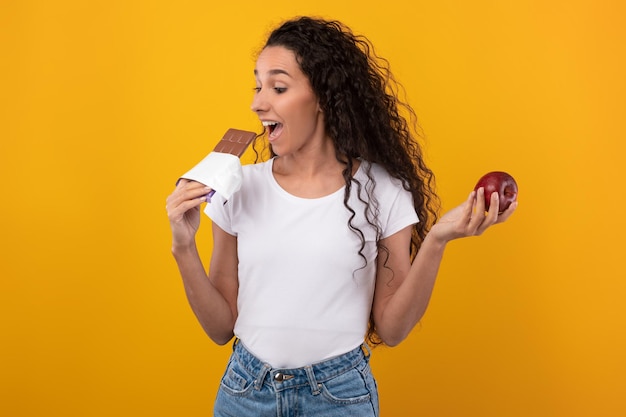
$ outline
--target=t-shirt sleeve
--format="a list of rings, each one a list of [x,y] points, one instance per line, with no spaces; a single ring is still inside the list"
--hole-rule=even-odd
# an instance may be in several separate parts
[[[419,219],[415,210],[413,201],[412,194],[400,186],[394,198],[392,198],[388,209],[387,222],[383,226],[382,238],[386,238],[408,226],[416,224],[419,220]]]
[[[232,225],[232,218],[230,210],[231,204],[227,203],[224,197],[216,193],[211,197],[211,201],[207,203],[204,212],[212,221],[228,234],[236,236],[236,234],[233,230]]]

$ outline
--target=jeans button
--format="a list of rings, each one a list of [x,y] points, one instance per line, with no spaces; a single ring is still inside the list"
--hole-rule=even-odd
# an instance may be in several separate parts
[[[274,375],[274,380],[278,382],[282,382],[290,379],[293,378],[293,375],[286,375],[281,372],[279,372]]]

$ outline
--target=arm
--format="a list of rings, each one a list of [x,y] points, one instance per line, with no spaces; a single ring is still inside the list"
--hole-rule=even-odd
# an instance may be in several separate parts
[[[226,344],[233,336],[233,330],[237,312],[236,306],[237,292],[237,245],[236,238],[213,224],[213,250],[209,276],[205,271],[196,246],[195,237],[200,222],[200,205],[206,201],[206,194],[211,190],[199,183],[181,180],[174,192],[167,198],[167,208],[173,235],[172,252],[179,269],[190,306],[207,335],[218,344]]]
[[[492,194],[492,204],[488,213],[484,215],[484,191],[481,187],[477,192],[472,192],[464,203],[447,213],[432,228],[424,240],[419,251],[412,264],[407,250],[411,237],[411,227],[406,228],[385,239],[381,240],[380,244],[387,248],[387,252],[381,249],[377,263],[377,271],[376,286],[373,305],[373,314],[378,334],[386,345],[395,346],[405,339],[413,328],[422,319],[430,300],[435,282],[447,243],[454,239],[482,234],[488,227],[506,220],[515,210],[517,203],[512,204],[504,213],[498,215],[497,193]]]

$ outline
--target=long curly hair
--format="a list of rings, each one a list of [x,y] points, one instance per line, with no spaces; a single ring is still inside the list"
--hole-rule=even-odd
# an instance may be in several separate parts
[[[356,213],[347,203],[354,184],[357,188],[359,196],[364,189],[366,196],[366,219],[380,237],[381,231],[374,217],[379,203],[373,195],[375,180],[367,169],[368,184],[362,184],[352,176],[354,165],[358,158],[384,167],[391,176],[401,180],[404,188],[412,194],[415,208],[420,220],[413,228],[409,251],[413,260],[431,226],[436,222],[439,208],[439,200],[436,194],[434,174],[425,164],[421,145],[417,139],[421,137],[416,114],[410,105],[399,96],[404,90],[391,73],[388,61],[377,55],[371,42],[364,36],[354,34],[351,29],[340,22],[310,17],[300,17],[287,21],[271,32],[264,47],[280,46],[294,52],[301,69],[308,78],[324,114],[326,132],[334,142],[338,160],[346,166],[343,172],[345,183],[344,204],[351,214],[349,226],[361,239],[361,249],[358,254],[368,263],[361,251],[365,245],[364,235],[352,222]],[[377,335],[372,317],[367,335],[367,342],[373,346],[382,343]],[[389,252],[379,243],[379,253],[385,255]]]

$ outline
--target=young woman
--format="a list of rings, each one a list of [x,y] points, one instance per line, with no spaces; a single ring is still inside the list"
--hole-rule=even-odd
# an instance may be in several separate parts
[[[235,338],[232,356],[222,380],[215,405],[215,416],[379,416],[376,384],[369,367],[369,345],[381,343],[391,346],[399,344],[419,321],[427,308],[446,244],[453,239],[482,234],[491,225],[505,221],[515,211],[516,203],[499,215],[496,193],[492,197],[491,209],[485,214],[484,189],[471,193],[466,201],[437,220],[437,203],[432,172],[426,167],[416,137],[414,111],[397,96],[398,87],[384,60],[375,55],[368,39],[354,34],[340,22],[303,17],[287,21],[271,33],[257,59],[254,74],[256,85],[252,108],[263,125],[270,152],[269,160],[244,166],[243,186],[227,202],[217,194],[205,208],[213,223],[213,250],[207,276],[194,241],[200,220],[200,207],[210,189],[199,182],[181,180],[166,201],[173,237],[172,251],[179,268],[191,307],[209,337],[221,346]]]

